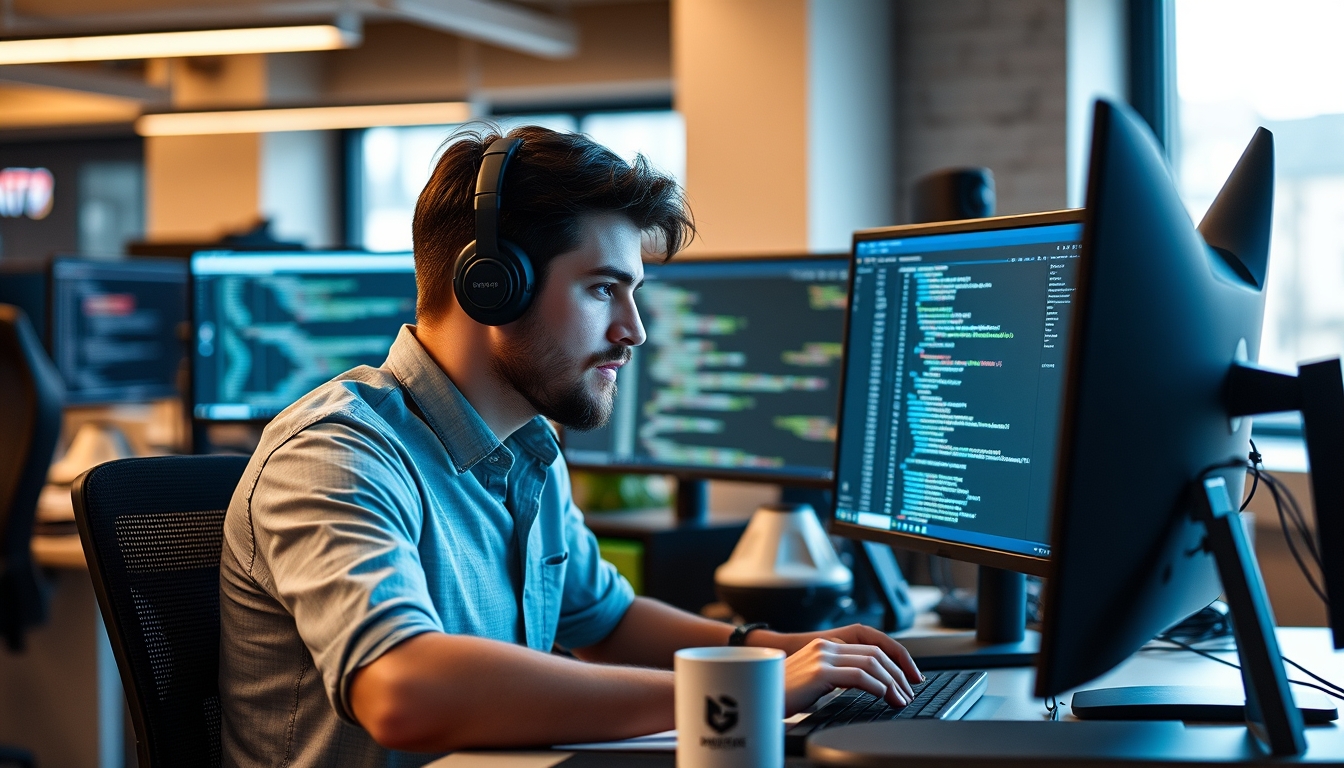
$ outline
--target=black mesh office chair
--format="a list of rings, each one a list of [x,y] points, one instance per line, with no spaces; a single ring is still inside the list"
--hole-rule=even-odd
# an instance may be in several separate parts
[[[220,705],[217,681],[220,627],[219,608],[219,569],[224,513],[247,464],[246,456],[180,456],[124,459],[99,465],[80,476],[73,485],[74,512],[92,579],[131,710],[140,768],[220,765]]]
[[[11,652],[24,650],[26,629],[45,620],[46,596],[31,555],[31,538],[38,501],[58,439],[61,425],[64,389],[57,370],[51,362],[24,312],[15,306],[0,303],[0,425],[5,425],[0,440],[0,635]],[[33,766],[33,757],[24,750],[0,746],[0,765]]]
[[[23,311],[12,305],[0,304],[0,425],[4,426],[0,438],[0,636],[11,651],[22,651],[25,631],[45,619],[46,601],[39,575],[31,557],[31,540],[36,509],[61,429],[64,388],[58,373]]]

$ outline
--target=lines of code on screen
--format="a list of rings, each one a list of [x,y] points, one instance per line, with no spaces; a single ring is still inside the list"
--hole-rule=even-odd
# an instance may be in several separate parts
[[[844,315],[847,304],[847,259],[688,262],[647,268],[645,286],[635,295],[648,338],[619,373],[613,417],[606,427],[586,433],[565,432],[566,457],[572,464],[614,466],[652,470],[682,468],[711,474],[746,473],[825,480],[832,471]]]
[[[381,366],[402,324],[414,322],[416,288],[410,257],[337,254],[306,254],[278,256],[199,256],[193,261],[196,340],[194,358],[195,416],[205,419],[265,419],[273,416],[323,382],[358,365]]]
[[[52,354],[66,387],[66,402],[73,404],[100,404],[145,402],[179,395],[177,378],[185,350],[179,336],[179,323],[185,320],[187,308],[187,273],[184,263],[167,260],[101,260],[61,257],[52,262],[51,306]]]
[[[858,244],[837,486],[837,519],[861,525],[1038,556],[1048,556],[1048,512],[1063,385],[1066,340],[1076,275],[1080,224],[1062,224],[1026,229],[948,234]]]

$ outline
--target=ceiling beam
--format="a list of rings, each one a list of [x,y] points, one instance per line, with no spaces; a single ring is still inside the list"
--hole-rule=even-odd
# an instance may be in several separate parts
[[[507,3],[490,0],[381,0],[380,5],[400,17],[427,27],[438,29],[483,42],[548,59],[568,58],[576,55],[578,48],[578,30],[574,22]]]
[[[149,85],[136,78],[50,65],[0,65],[0,82],[4,82],[53,88],[130,99],[153,105],[166,104],[171,100],[168,89]]]

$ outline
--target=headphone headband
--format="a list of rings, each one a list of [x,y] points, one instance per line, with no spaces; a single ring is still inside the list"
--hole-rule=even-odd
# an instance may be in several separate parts
[[[484,153],[478,177],[474,201],[476,228],[476,253],[483,258],[497,258],[499,251],[499,217],[504,177],[508,164],[522,142],[515,138],[500,138],[491,143]]]
[[[522,143],[521,139],[501,138],[492,142],[483,154],[473,204],[475,212],[476,239],[464,247],[456,261],[454,271],[454,292],[460,306],[473,320],[488,325],[497,326],[515,321],[528,310],[534,290],[534,275],[530,258],[516,245],[502,239],[498,230],[505,172],[509,161]]]

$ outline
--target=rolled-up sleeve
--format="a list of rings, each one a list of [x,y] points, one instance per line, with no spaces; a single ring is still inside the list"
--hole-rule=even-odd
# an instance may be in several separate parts
[[[431,600],[417,546],[423,523],[422,504],[402,471],[398,471],[397,447],[375,430],[352,423],[321,423],[304,429],[273,452],[262,469],[250,505],[258,561],[266,572],[253,575],[293,616],[298,633],[311,654],[336,714],[354,724],[347,690],[355,672],[398,643],[423,632],[444,630]]]
[[[564,501],[564,516],[565,534],[569,555],[556,638],[558,644],[566,648],[582,648],[604,640],[616,627],[634,600],[634,592],[628,581],[612,565],[601,558],[596,538],[586,525],[582,513],[572,500],[567,471],[563,459],[559,459],[551,477],[561,486],[559,495]]]

